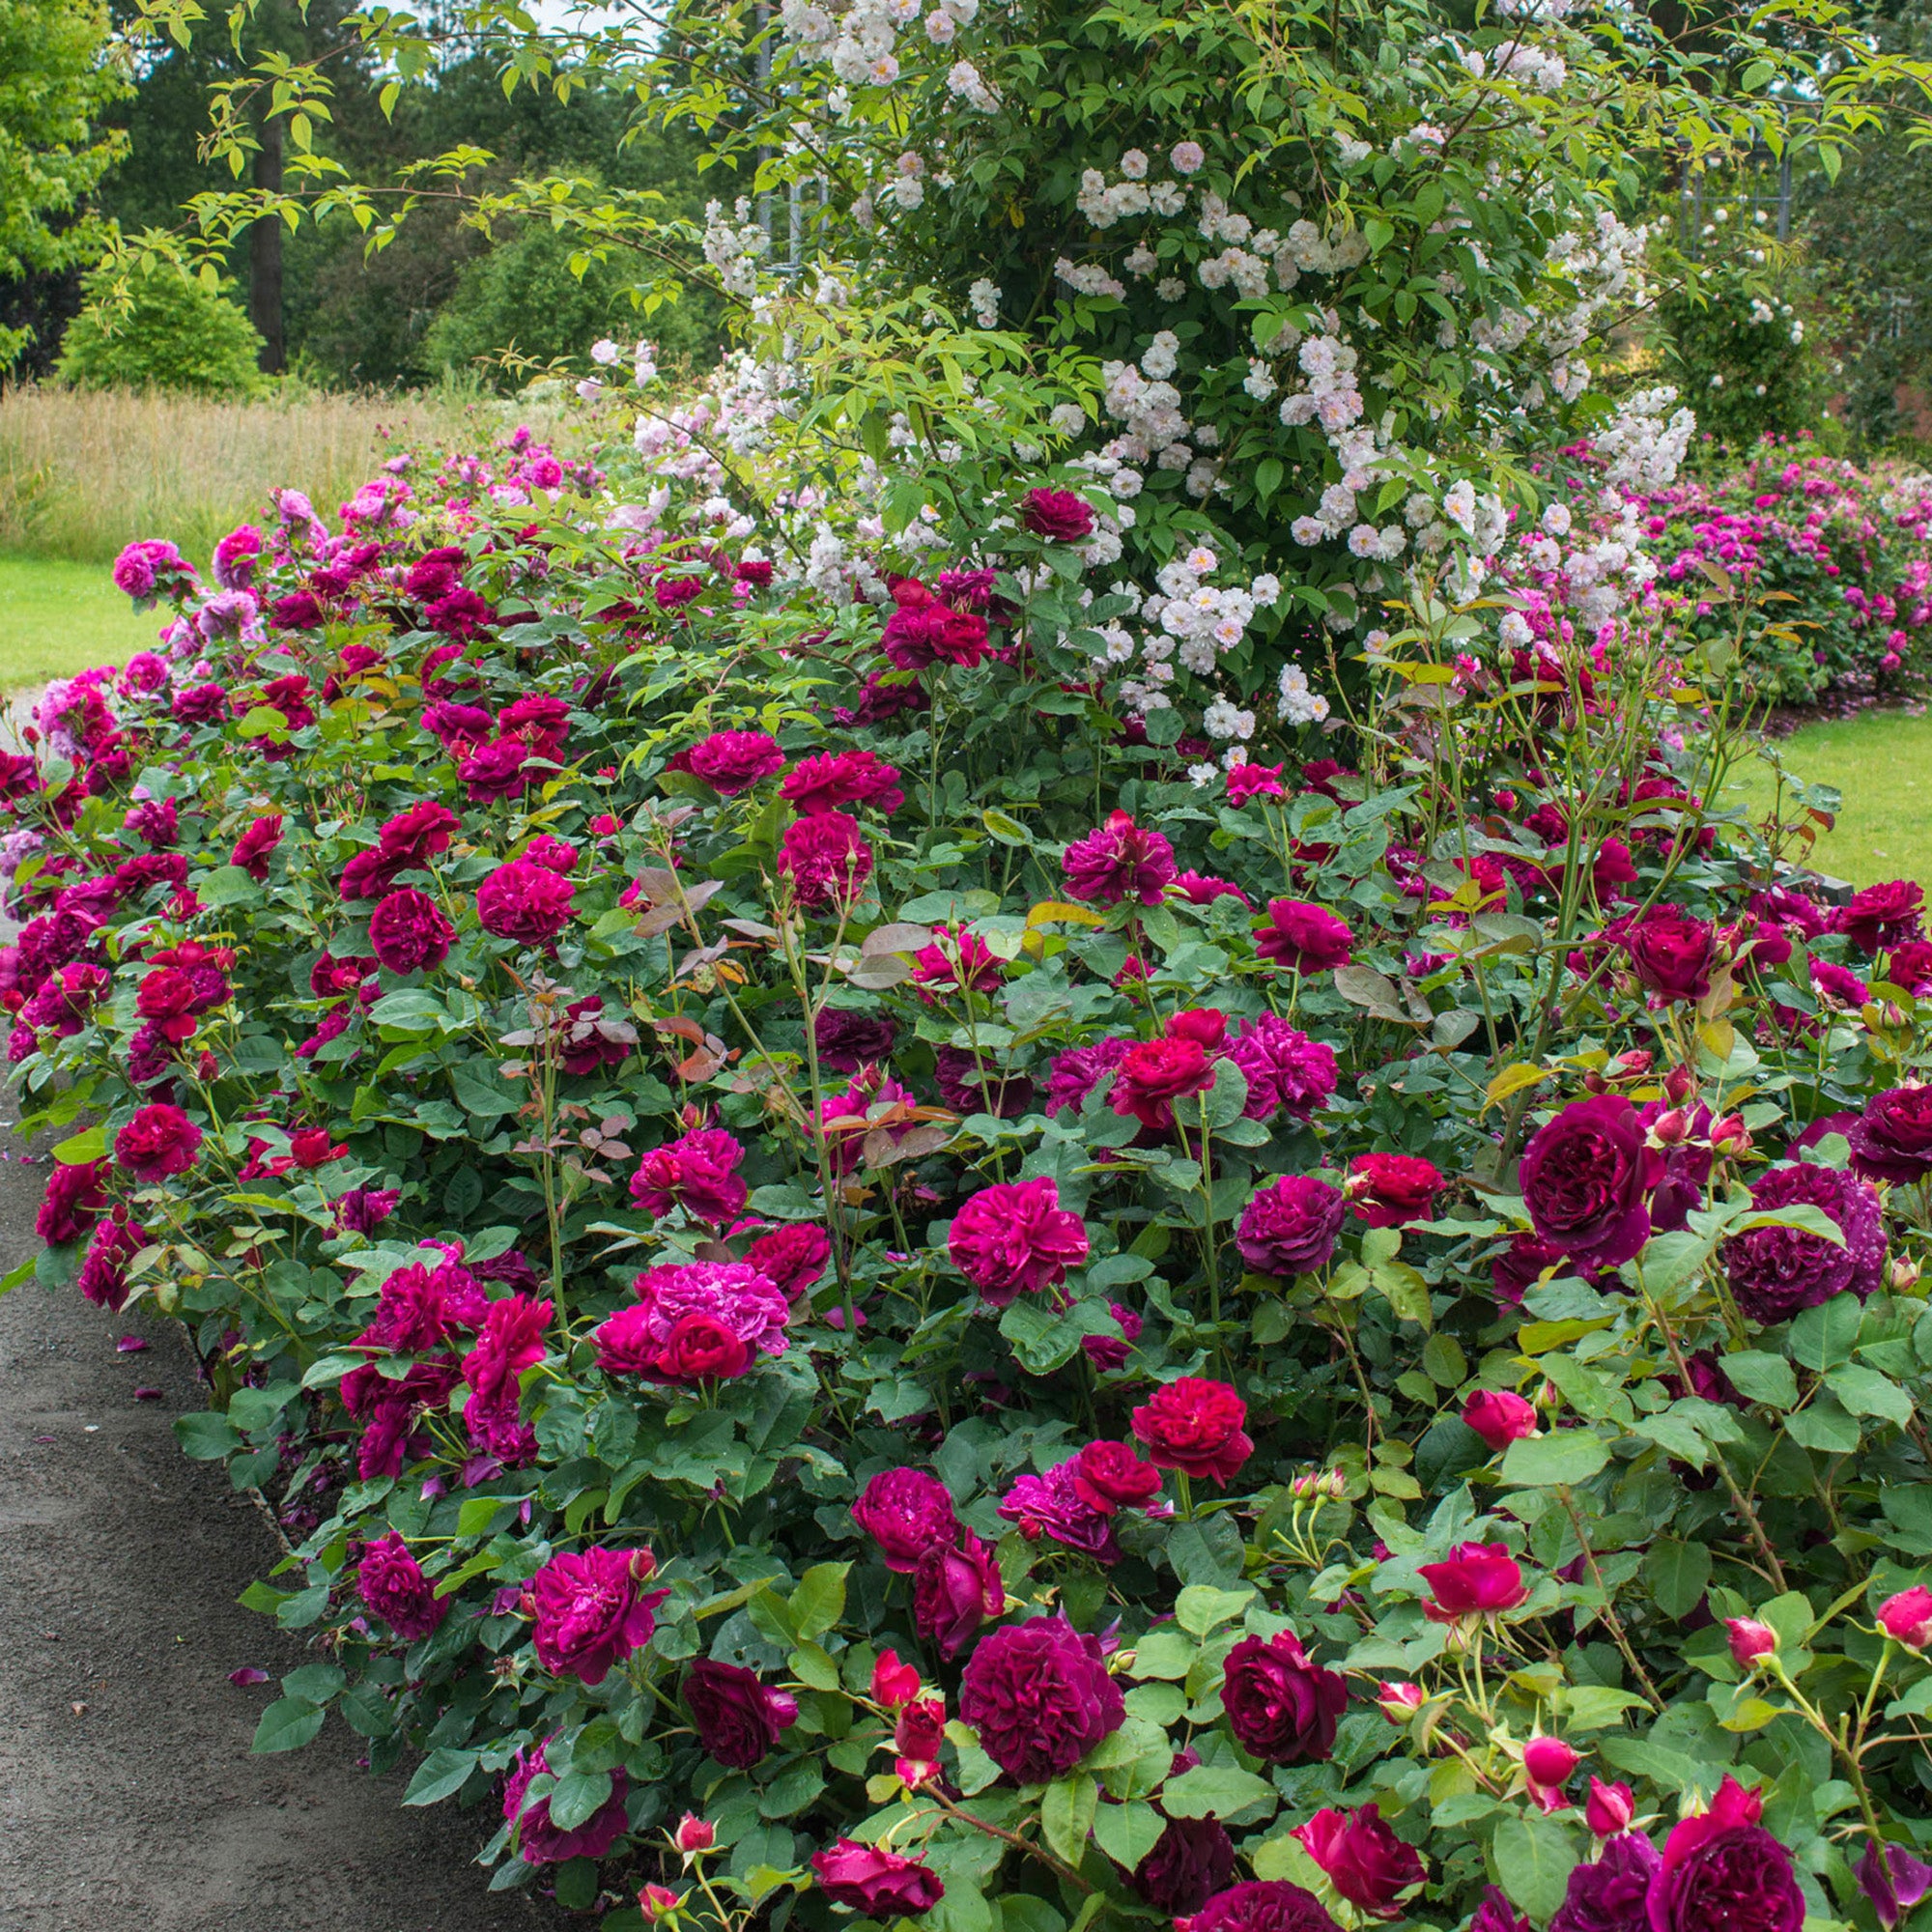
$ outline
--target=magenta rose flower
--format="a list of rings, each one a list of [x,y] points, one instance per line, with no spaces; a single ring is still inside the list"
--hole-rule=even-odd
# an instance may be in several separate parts
[[[1236,1643],[1224,1662],[1223,1707],[1236,1739],[1248,1753],[1273,1765],[1323,1760],[1332,1755],[1339,1719],[1347,1707],[1350,1692],[1345,1678],[1310,1661],[1293,1631],[1284,1631],[1268,1639],[1250,1636]]]
[[[1666,905],[1658,907],[1624,934],[1623,944],[1636,978],[1654,996],[1653,1004],[1701,1000],[1710,993],[1712,973],[1718,962],[1718,935],[1714,925],[1687,915],[1677,907]]]
[[[391,1532],[366,1547],[358,1567],[357,1588],[370,1610],[388,1624],[398,1639],[412,1643],[434,1633],[443,1622],[454,1599],[437,1596],[434,1587],[411,1553],[401,1534]]]
[[[372,952],[383,967],[397,974],[435,969],[447,957],[455,930],[432,896],[414,888],[401,888],[391,892],[379,902],[370,917],[370,942]]]
[[[1051,1069],[1044,1109],[1050,1114],[1080,1110],[1104,1076],[1117,1068],[1134,1042],[1125,1038],[1110,1037],[1088,1045],[1069,1049],[1057,1055]]]
[[[921,1861],[841,1837],[830,1848],[812,1855],[811,1863],[821,1889],[832,1903],[848,1906],[873,1918],[886,1922],[899,1917],[918,1917],[944,1897],[944,1886],[936,1874]]]
[[[1646,1199],[1662,1173],[1662,1155],[1646,1147],[1637,1110],[1623,1096],[1602,1095],[1569,1104],[1532,1136],[1520,1164],[1520,1184],[1538,1237],[1574,1262],[1605,1269],[1631,1260],[1649,1238],[1651,1224]]]
[[[1160,1837],[1128,1879],[1138,1895],[1168,1917],[1197,1911],[1227,1886],[1235,1871],[1234,1846],[1225,1827],[1214,1818],[1168,1820]]]
[[[530,764],[530,750],[520,738],[503,737],[480,746],[458,764],[458,776],[465,785],[467,800],[475,805],[518,798],[542,777],[542,768]]]
[[[127,1269],[135,1255],[146,1245],[146,1237],[137,1226],[117,1217],[127,1210],[115,1209],[115,1216],[101,1221],[93,1231],[75,1284],[83,1298],[115,1314],[125,1306],[129,1291]]]
[[[1039,487],[1029,490],[1021,503],[1022,525],[1032,533],[1053,542],[1073,543],[1085,540],[1094,529],[1094,513],[1086,498],[1071,491]]]
[[[197,1163],[203,1132],[179,1107],[159,1102],[141,1107],[117,1132],[114,1145],[117,1162],[139,1181],[156,1182],[189,1170]]]
[[[550,1775],[546,1745],[540,1745],[533,1753],[519,1752],[505,1784],[502,1814],[506,1822],[514,1825],[518,1854],[526,1864],[553,1864],[579,1858],[603,1859],[628,1827],[626,1802],[628,1779],[621,1768],[612,1772],[611,1797],[582,1824],[566,1832],[552,1821],[548,1796],[526,1806],[525,1798],[530,1784],[540,1776]]]
[[[1154,1465],[1211,1480],[1224,1489],[1253,1452],[1254,1444],[1244,1430],[1247,1405],[1229,1384],[1193,1377],[1181,1377],[1157,1388],[1146,1403],[1131,1412],[1132,1433],[1147,1446]]]
[[[534,1434],[521,1422],[521,1374],[543,1359],[548,1350],[545,1336],[554,1304],[513,1294],[489,1304],[473,1349],[463,1359],[461,1376],[471,1391],[463,1412],[471,1440],[499,1461],[512,1464],[529,1461],[535,1454]]]
[[[714,732],[670,761],[673,769],[686,770],[724,796],[735,795],[782,769],[787,758],[776,740],[765,732],[750,730],[728,730]]]
[[[726,1130],[702,1127],[643,1155],[629,1186],[633,1199],[649,1213],[662,1217],[680,1206],[695,1218],[719,1226],[734,1219],[743,1210],[748,1197],[747,1183],[735,1173],[745,1154],[742,1145]]]
[[[521,858],[498,867],[482,881],[475,895],[480,923],[487,932],[529,945],[547,945],[554,940],[570,921],[575,889],[571,881]]]
[[[1923,897],[1921,886],[1915,882],[1899,879],[1861,889],[1837,914],[1833,928],[1846,935],[1866,956],[1874,956],[1883,949],[1923,939]]]
[[[1802,1932],[1806,1911],[1788,1851],[1759,1824],[1763,1800],[1726,1776],[1709,1810],[1682,1821],[1670,1831],[1646,1905],[1651,1932],[1705,1932],[1721,1925],[1728,1932]]]
[[[1005,1592],[994,1547],[968,1531],[957,1548],[942,1546],[929,1548],[919,1558],[914,1574],[914,1611],[916,1628],[922,1636],[935,1643],[942,1659],[950,1662],[970,1645],[983,1624],[1003,1614]]]
[[[535,1574],[528,1590],[534,1618],[533,1638],[539,1662],[552,1676],[574,1677],[592,1687],[601,1683],[611,1667],[649,1641],[655,1628],[654,1610],[669,1594],[668,1590],[645,1591],[642,1586],[656,1573],[656,1559],[648,1548],[619,1550],[592,1548],[580,1552],[560,1552]]]
[[[917,671],[941,662],[969,668],[978,665],[987,652],[989,638],[986,617],[975,611],[956,609],[931,596],[921,584],[900,585],[895,592],[896,610],[884,628],[880,646],[896,670]],[[839,715],[839,723],[878,723],[888,714],[875,703],[855,715]],[[898,708],[913,708],[901,701]],[[865,715],[868,708],[878,715]]]
[[[622,1311],[630,1345],[655,1350],[651,1366],[637,1371],[674,1380],[689,1380],[706,1375],[741,1373],[743,1368],[693,1370],[697,1358],[710,1359],[719,1330],[730,1334],[751,1354],[778,1355],[786,1351],[791,1304],[781,1291],[758,1270],[743,1263],[665,1264],[639,1273],[633,1281],[639,1314]]]
[[[1486,1887],[1483,1897],[1471,1921],[1467,1932],[1535,1932],[1529,1920],[1517,1913],[1502,1890],[1496,1886]]]
[[[1109,1438],[1087,1443],[1073,1460],[1073,1483],[1081,1498],[1096,1513],[1106,1517],[1124,1507],[1142,1507],[1161,1492],[1162,1481],[1158,1468],[1140,1460],[1130,1445]]]
[[[1128,812],[1116,810],[1102,826],[1068,844],[1063,858],[1067,893],[1074,899],[1116,905],[1130,896],[1149,906],[1160,903],[1166,888],[1178,875],[1171,842],[1161,834],[1137,825]]]
[[[230,864],[244,871],[258,883],[266,881],[270,870],[270,859],[280,843],[284,829],[284,816],[277,813],[265,815],[251,821],[239,838],[232,851]]]
[[[1452,1547],[1446,1561],[1419,1567],[1418,1573],[1433,1593],[1433,1601],[1425,1605],[1425,1615],[1432,1621],[1447,1623],[1468,1615],[1492,1614],[1515,1607],[1526,1600],[1530,1592],[1518,1563],[1505,1545],[1469,1543]]]
[[[898,770],[868,751],[848,751],[812,754],[801,759],[781,786],[781,795],[805,814],[816,814],[849,805],[869,805],[889,816],[905,804]]]
[[[1338,1070],[1333,1049],[1313,1039],[1272,1012],[1242,1022],[1224,1055],[1240,1068],[1249,1086],[1244,1111],[1245,1118],[1265,1122],[1283,1110],[1295,1119],[1305,1119],[1328,1102],[1337,1088]]]
[[[1246,1882],[1217,1893],[1190,1917],[1177,1918],[1174,1932],[1341,1932],[1334,1918],[1313,1894],[1289,1880]]]
[[[1027,1472],[1017,1477],[996,1509],[1002,1520],[1015,1523],[1031,1543],[1045,1537],[1109,1565],[1119,1561],[1122,1553],[1115,1536],[1109,1513],[1096,1509],[1089,1500],[1078,1478],[1078,1458],[1069,1458],[1042,1473]]]
[[[1236,1244],[1245,1264],[1256,1271],[1285,1279],[1300,1274],[1318,1272],[1329,1264],[1345,1212],[1345,1198],[1339,1190],[1313,1175],[1285,1175],[1259,1190],[1249,1203],[1237,1227]]]
[[[922,1558],[934,1549],[951,1547],[959,1530],[952,1497],[944,1484],[923,1470],[902,1466],[874,1474],[851,1511],[858,1525],[876,1542],[888,1569],[902,1574],[915,1574]]]
[[[1346,922],[1319,905],[1287,898],[1269,900],[1267,922],[1255,931],[1256,955],[1264,960],[1306,974],[1321,972],[1347,964],[1350,958],[1353,935]]]
[[[851,818],[840,811],[827,811],[800,818],[787,828],[781,841],[779,871],[791,879],[798,903],[806,909],[819,909],[854,901],[873,870],[873,853]]]
[[[1480,1388],[1469,1396],[1462,1412],[1462,1420],[1493,1452],[1502,1453],[1510,1442],[1536,1435],[1539,1414],[1531,1403],[1510,1391]]]
[[[1124,1703],[1119,1688],[1108,1674],[1098,1639],[1074,1631],[1062,1614],[997,1629],[980,1642],[964,1668],[959,1706],[961,1718],[978,1732],[980,1747],[1017,1784],[1038,1784],[1063,1775],[1124,1721]]]
[[[787,1223],[753,1240],[745,1250],[743,1262],[769,1279],[790,1301],[796,1301],[818,1284],[832,1254],[826,1230],[814,1223]]]
[[[953,1220],[949,1238],[949,1256],[991,1307],[1005,1307],[1021,1292],[1037,1293],[1063,1283],[1069,1268],[1085,1263],[1091,1245],[1080,1216],[1060,1208],[1057,1184],[1050,1177],[992,1185],[972,1196]]]
[[[1426,1872],[1416,1852],[1393,1833],[1373,1803],[1349,1812],[1325,1807],[1293,1833],[1342,1897],[1373,1917],[1397,1917],[1401,1895],[1424,1880]]]
[[[1770,1325],[1849,1291],[1866,1299],[1882,1283],[1886,1246],[1883,1213],[1875,1187],[1858,1176],[1812,1164],[1791,1164],[1771,1169],[1750,1185],[1753,1208],[1769,1212],[1803,1204],[1819,1208],[1844,1234],[1844,1246],[1835,1246],[1821,1236],[1795,1228],[1758,1228],[1725,1241],[1721,1255],[1740,1309],[1747,1318]]]
[[[797,1701],[786,1693],[765,1687],[753,1670],[708,1658],[695,1660],[685,1677],[681,1691],[696,1725],[700,1745],[717,1763],[731,1769],[752,1770],[776,1747],[782,1732],[797,1719]]]
[[[1932,1086],[1914,1084],[1881,1093],[1868,1100],[1861,1115],[1847,1127],[1854,1166],[1870,1179],[1908,1184],[1932,1172]]]
[[[1854,1870],[1857,1881],[1874,1908],[1881,1925],[1889,1932],[1932,1890],[1932,1865],[1920,1861],[1902,1845],[1868,1839],[1864,1852]]]

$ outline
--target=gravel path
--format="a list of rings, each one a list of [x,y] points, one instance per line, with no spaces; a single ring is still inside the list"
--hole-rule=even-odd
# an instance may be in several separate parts
[[[277,1675],[308,1660],[300,1641],[235,1602],[276,1554],[269,1526],[217,1467],[186,1462],[171,1435],[172,1417],[203,1406],[188,1353],[172,1323],[140,1309],[118,1319],[32,1282],[0,1298],[0,1924],[10,1932],[526,1932],[559,1921],[521,1894],[489,1894],[487,1873],[470,1861],[496,1819],[442,1808],[401,1810],[401,1778],[372,1779],[355,1766],[362,1743],[334,1716],[316,1744],[291,1755],[250,1756],[254,1722],[277,1687],[233,1688],[228,1672],[248,1664]],[[33,1220],[46,1171],[11,1151],[0,1162],[0,1269],[34,1253]],[[147,1352],[119,1354],[115,1339],[130,1332],[150,1339]]]

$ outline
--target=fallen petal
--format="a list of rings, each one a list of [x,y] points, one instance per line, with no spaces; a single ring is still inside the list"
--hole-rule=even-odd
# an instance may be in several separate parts
[[[162,1400],[164,1392],[161,1388],[154,1386],[136,1386],[132,1392],[133,1399],[141,1401]]]
[[[242,1666],[230,1673],[228,1681],[233,1685],[240,1687],[258,1685],[269,1681],[269,1673],[255,1666]]]
[[[151,1346],[147,1339],[130,1333],[120,1338],[116,1345],[117,1352],[133,1353],[147,1350]]]

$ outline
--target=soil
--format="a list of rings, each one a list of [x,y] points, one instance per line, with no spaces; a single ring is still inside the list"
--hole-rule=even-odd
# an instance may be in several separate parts
[[[118,1318],[31,1281],[0,1298],[0,1924],[10,1932],[527,1932],[563,1923],[553,1908],[519,1892],[493,1893],[473,1856],[497,1821],[448,1806],[401,1809],[402,1777],[372,1777],[357,1765],[363,1743],[334,1715],[316,1743],[290,1754],[251,1756],[250,1739],[280,1674],[311,1660],[300,1641],[235,1602],[278,1555],[270,1525],[218,1466],[187,1462],[170,1431],[174,1415],[204,1407],[190,1354],[174,1323],[139,1306]],[[0,1269],[30,1256],[46,1166],[9,1149],[0,1153]],[[245,1665],[270,1672],[270,1683],[238,1689],[228,1673]],[[147,1351],[118,1353],[118,1337],[145,1336]]]

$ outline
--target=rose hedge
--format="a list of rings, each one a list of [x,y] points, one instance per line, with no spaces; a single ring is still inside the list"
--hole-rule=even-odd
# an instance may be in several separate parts
[[[38,1271],[117,1311],[143,1294],[190,1325],[212,1393],[181,1439],[271,1499],[292,1553],[247,1601],[317,1645],[262,1719],[258,1749],[302,1745],[337,1711],[381,1765],[413,1762],[410,1800],[487,1805],[497,1884],[540,1883],[612,1924],[914,1918],[946,1932],[1051,1932],[1170,1917],[1198,1932],[1303,1932],[1379,1921],[1498,1932],[1762,1932],[1894,1921],[1925,1893],[1932,1481],[1918,1410],[1932,1342],[1918,1277],[1932,1170],[1932,1089],[1918,1083],[1932,966],[1916,887],[1877,887],[1834,911],[1769,874],[1764,841],[1700,806],[1738,752],[1725,695],[1641,636],[1487,647],[1469,617],[1423,600],[1368,655],[1376,701],[1343,736],[1227,769],[1104,710],[1087,672],[1109,600],[1081,592],[1075,510],[1052,482],[875,602],[817,594],[759,558],[579,526],[581,473],[520,442],[494,485],[473,462],[361,492],[333,535],[299,498],[222,544],[211,589],[162,544],[129,551],[123,586],[179,603],[161,654],[50,689],[4,781],[19,940],[0,957],[32,1125],[65,1127]]]

